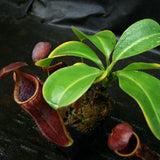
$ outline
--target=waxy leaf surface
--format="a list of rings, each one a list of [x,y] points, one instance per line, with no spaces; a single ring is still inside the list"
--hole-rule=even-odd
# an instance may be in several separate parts
[[[35,65],[40,67],[44,67],[48,68],[53,60],[55,58],[45,58],[43,59],[42,59],[36,62]]]
[[[146,51],[158,46],[159,44],[160,46],[160,27],[158,23],[153,20],[149,19],[144,19],[135,23],[128,28],[123,34],[119,40],[115,48],[115,50],[113,54],[113,61],[117,61],[121,59],[122,59],[139,54]]]
[[[123,69],[124,70],[141,70],[156,69],[160,69],[160,64],[154,63],[150,63],[138,62],[134,62],[136,63],[132,63],[128,65],[128,66]]]
[[[119,71],[117,75],[119,78],[119,79],[120,88],[123,90],[133,98],[136,100],[140,107],[150,128],[155,136],[159,139],[160,139],[160,100],[159,96],[160,86],[160,80],[146,73],[139,71]]]
[[[115,46],[116,42],[116,36],[111,31],[107,30],[102,31],[94,35],[87,35],[83,32],[76,28],[72,26],[72,29],[77,36],[80,40],[81,41],[85,40],[89,40],[105,55],[108,59],[110,56],[110,55],[112,52]]]
[[[44,97],[48,104],[55,109],[57,109],[61,107],[69,105],[75,101],[83,95],[89,88],[92,84],[96,77],[98,77],[102,72],[102,71],[96,68],[87,66],[88,65],[74,65],[72,66],[66,67],[57,71],[50,75],[46,81],[45,82],[43,88],[43,93]]]
[[[104,68],[102,63],[101,61],[92,49],[85,44],[81,42],[75,41],[68,41],[70,42],[66,42],[62,44],[53,50],[48,57],[49,58],[53,58],[63,56],[76,56],[88,59],[96,63],[98,67],[99,66],[102,70]]]

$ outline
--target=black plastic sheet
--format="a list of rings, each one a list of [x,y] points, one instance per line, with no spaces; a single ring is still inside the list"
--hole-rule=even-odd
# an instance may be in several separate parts
[[[40,41],[48,41],[52,43],[53,48],[66,41],[77,39],[71,30],[71,26],[73,25],[80,28],[85,32],[91,34],[104,29],[109,29],[116,33],[117,37],[121,35],[124,30],[130,25],[136,21],[145,18],[151,18],[160,23],[160,19],[159,0],[131,0],[133,1],[123,0],[56,0],[6,0],[0,0],[0,68],[1,68],[15,61],[22,61],[28,63],[29,67],[23,68],[28,72],[36,75],[43,79],[43,75],[37,67],[35,67],[31,59],[32,50],[35,44]],[[116,102],[107,118],[99,124],[94,130],[87,134],[82,134],[74,130],[71,130],[72,137],[75,141],[72,147],[66,148],[59,147],[54,144],[49,142],[41,135],[36,126],[29,116],[21,110],[21,109],[13,100],[13,87],[12,73],[0,81],[0,160],[29,160],[83,160],[116,160],[126,159],[117,156],[107,148],[107,138],[113,127],[118,123],[125,121],[129,122],[140,137],[142,141],[146,144],[153,150],[160,154],[160,143],[153,135],[148,127],[141,111],[137,103],[118,88],[118,81],[115,82],[107,88],[106,93],[110,94],[114,98]],[[160,50],[157,48],[148,52],[132,58],[120,62],[116,67],[121,68],[134,61],[155,62],[159,63]],[[62,58],[62,60],[69,64],[72,64],[78,60],[75,58]],[[152,71],[150,73],[160,79],[160,72]]]

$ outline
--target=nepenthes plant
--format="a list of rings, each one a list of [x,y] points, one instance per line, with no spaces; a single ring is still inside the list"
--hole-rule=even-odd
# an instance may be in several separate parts
[[[159,24],[155,21],[151,19],[143,19],[133,24],[127,29],[124,32],[116,44],[116,36],[109,30],[105,30],[98,33],[94,35],[88,35],[73,26],[72,29],[73,31],[79,39],[81,41],[72,41],[66,42],[60,45],[51,52],[48,57],[40,60],[35,63],[37,66],[44,67],[48,68],[53,60],[57,57],[66,56],[75,56],[90,60],[95,63],[97,67],[90,66],[83,62],[83,60],[75,64],[63,68],[58,70],[50,75],[46,80],[43,86],[43,95],[46,101],[53,109],[57,110],[62,107],[67,106],[71,104],[81,97],[92,85],[96,83],[102,82],[103,87],[107,87],[110,83],[117,79],[119,80],[119,84],[120,88],[134,99],[138,103],[151,130],[157,139],[160,139],[160,100],[159,96],[160,84],[160,80],[144,71],[150,69],[160,69],[160,64],[154,63],[136,62],[132,63],[120,70],[113,71],[114,66],[121,60],[127,58],[137,55],[156,47],[160,45],[160,28]],[[105,65],[97,55],[85,42],[85,40],[92,42],[102,53],[105,57]]]
[[[120,88],[134,99],[138,103],[151,130],[157,139],[160,139],[160,100],[159,96],[160,84],[160,80],[144,71],[151,69],[160,69],[160,64],[156,63],[134,62],[120,70],[114,70],[114,67],[120,60],[134,56],[156,47],[160,45],[160,27],[158,23],[151,19],[143,19],[133,24],[127,29],[125,31],[117,42],[115,34],[109,30],[105,30],[93,35],[88,35],[73,26],[72,29],[80,41],[71,41],[61,44],[52,51],[47,58],[44,58],[51,48],[51,45],[47,42],[38,43],[33,51],[32,58],[36,65],[48,73],[48,77],[43,84],[37,77],[20,70],[20,68],[27,65],[26,63],[20,62],[13,63],[0,70],[0,79],[12,71],[14,72],[13,77],[15,82],[14,99],[34,120],[42,133],[46,138],[60,146],[66,147],[72,145],[73,141],[68,131],[62,115],[61,109],[64,109],[71,105],[73,109],[72,111],[78,110],[78,115],[80,112],[81,122],[86,121],[84,114],[79,107],[82,102],[86,99],[82,96],[86,95],[90,97],[95,96],[89,90],[93,84],[100,83],[105,88],[114,81],[118,79]],[[61,63],[52,66],[52,61],[57,57],[61,57],[63,56],[73,56],[80,57],[81,61],[69,66]],[[105,58],[105,63],[100,59],[93,49],[86,44],[86,40],[92,42],[99,50]],[[99,111],[102,119],[106,116],[108,112],[107,108],[103,107]],[[84,62],[84,59],[88,59],[96,64],[96,66],[90,66]],[[96,117],[97,110],[98,110],[97,106],[106,105],[98,100],[99,105],[96,104],[96,109],[93,115]],[[96,98],[93,98],[94,101],[99,95],[96,94]],[[107,97],[103,96],[103,101]],[[74,121],[74,111],[72,118]],[[87,107],[87,111],[90,112],[90,111]]]

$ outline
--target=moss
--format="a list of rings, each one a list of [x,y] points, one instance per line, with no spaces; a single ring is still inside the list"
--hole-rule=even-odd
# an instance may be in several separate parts
[[[79,131],[83,133],[85,133],[93,129],[99,121],[103,120],[108,114],[114,101],[113,100],[112,98],[107,95],[103,94],[99,88],[91,88],[91,89],[87,91],[84,95],[70,106],[66,107],[60,109],[61,114],[67,127],[75,128]]]

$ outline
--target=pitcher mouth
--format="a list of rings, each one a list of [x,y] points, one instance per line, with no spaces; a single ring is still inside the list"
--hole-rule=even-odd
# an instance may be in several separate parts
[[[124,157],[129,157],[134,155],[138,148],[140,144],[140,141],[138,136],[134,131],[132,135],[132,136],[129,141],[128,145],[123,149],[119,151],[120,150],[115,150],[114,152],[118,155]]]
[[[15,102],[21,106],[21,108],[29,114],[35,122],[43,135],[50,141],[53,142],[58,145],[63,147],[67,147],[73,144],[73,140],[70,135],[70,134],[67,129],[59,112],[55,110],[52,109],[46,102],[43,97],[42,92],[42,87],[43,85],[39,78],[37,77],[22,71],[18,68],[28,65],[26,63],[20,62],[15,62],[5,67],[1,70],[0,71],[0,78],[1,78],[8,74],[12,71],[14,72],[13,77],[13,78],[15,82],[14,94],[14,98]]]
[[[25,73],[22,71],[18,69],[18,71],[17,69],[15,73],[14,71],[14,78],[16,85],[15,83],[14,96],[15,101],[19,104],[23,104],[27,102],[33,98],[33,96],[34,98],[37,92],[38,92],[39,84],[38,80],[33,76],[29,74]]]

